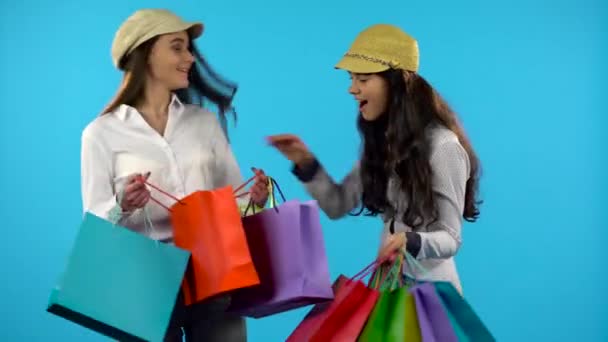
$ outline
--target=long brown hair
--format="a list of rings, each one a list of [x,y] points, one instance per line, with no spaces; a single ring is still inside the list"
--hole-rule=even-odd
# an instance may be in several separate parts
[[[440,124],[453,131],[466,151],[470,161],[470,174],[466,185],[465,202],[463,214],[464,220],[475,222],[480,213],[478,205],[482,202],[477,200],[480,172],[480,162],[456,115],[449,106],[425,79],[417,73],[391,69],[380,74],[389,84],[389,103],[387,112],[376,121],[366,121],[359,115],[358,126],[363,139],[363,147],[361,165],[363,188],[363,209],[367,209],[367,216],[385,212],[390,206],[387,197],[388,176],[396,172],[402,190],[409,197],[409,205],[403,216],[403,223],[415,228],[425,223],[425,218],[430,217],[432,222],[438,219],[438,211],[432,187],[432,172],[430,164],[431,143],[428,138],[428,128]]]
[[[232,105],[232,101],[237,90],[236,84],[226,80],[216,73],[209,65],[197,49],[190,36],[189,49],[195,60],[188,77],[190,86],[186,89],[180,89],[174,92],[182,103],[205,106],[205,99],[216,105],[218,109],[220,122],[225,133],[227,133],[227,124],[226,113],[231,112],[236,121],[236,113]],[[119,68],[124,71],[122,82],[116,94],[109,104],[103,109],[101,116],[113,111],[122,104],[134,106],[142,99],[144,93],[148,60],[153,46],[158,39],[157,35],[138,46],[133,52],[123,57],[119,63]]]

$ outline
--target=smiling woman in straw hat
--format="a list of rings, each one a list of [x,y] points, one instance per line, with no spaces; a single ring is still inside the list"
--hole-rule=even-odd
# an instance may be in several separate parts
[[[168,210],[150,201],[150,193],[141,180],[142,176],[169,192],[181,198],[197,190],[241,185],[242,177],[226,136],[225,113],[232,111],[231,102],[237,87],[224,80],[212,71],[192,43],[203,33],[203,24],[186,22],[169,11],[157,9],[144,9],[134,13],[118,29],[112,47],[113,64],[124,73],[123,81],[115,97],[101,115],[86,127],[82,135],[82,193],[84,210],[150,236],[155,239],[170,243],[173,239]],[[244,319],[224,314],[228,301],[227,297],[219,297],[211,301],[185,309],[178,300],[165,341],[182,341],[182,326],[188,341],[246,341],[246,331]],[[249,197],[258,205],[265,205],[268,195],[265,176],[259,169]],[[220,120],[212,113],[202,108],[204,101],[209,101],[218,108]],[[144,214],[152,221],[154,229],[151,233],[145,230]],[[145,207],[147,215],[141,209]]]
[[[359,214],[381,215],[384,225],[380,258],[403,248],[419,260],[428,271],[429,280],[451,281],[456,288],[462,291],[454,260],[461,243],[462,218],[474,222],[479,215],[477,193],[479,174],[479,161],[454,112],[425,79],[419,75],[419,51],[417,41],[399,28],[392,25],[379,24],[370,27],[361,32],[335,68],[347,70],[352,80],[349,90],[359,105],[358,127],[363,140],[362,153],[358,164],[341,184],[335,184],[319,162],[298,137],[290,134],[285,134],[269,137],[270,142],[294,163],[294,172],[330,218],[338,219],[360,206]]]

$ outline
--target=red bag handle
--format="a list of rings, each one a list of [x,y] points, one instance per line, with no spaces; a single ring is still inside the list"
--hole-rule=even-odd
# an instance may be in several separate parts
[[[143,176],[139,176],[136,180],[147,185],[153,188],[168,197],[183,205],[187,205],[175,196],[163,190],[157,186],[152,184],[146,180]],[[233,193],[235,193],[245,187],[249,183],[255,179],[255,175],[238,187]],[[158,200],[152,196],[150,196],[150,199],[162,207],[171,212],[171,209],[163,204]],[[247,194],[247,192],[234,197],[241,197]]]

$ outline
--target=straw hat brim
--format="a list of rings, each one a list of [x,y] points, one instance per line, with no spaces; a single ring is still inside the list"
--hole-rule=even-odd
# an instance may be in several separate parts
[[[349,56],[345,56],[336,64],[335,68],[344,70],[348,71],[352,73],[365,74],[377,73],[385,71],[391,67],[380,63],[367,60],[359,58]]]

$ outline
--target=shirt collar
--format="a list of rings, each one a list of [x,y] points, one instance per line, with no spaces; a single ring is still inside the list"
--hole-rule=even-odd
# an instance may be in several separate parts
[[[171,99],[168,112],[169,115],[180,114],[182,113],[185,107],[176,94],[172,93]],[[134,107],[125,104],[121,104],[114,112],[114,113],[120,120],[124,121],[128,119],[130,115],[132,115],[133,111],[138,111]]]

